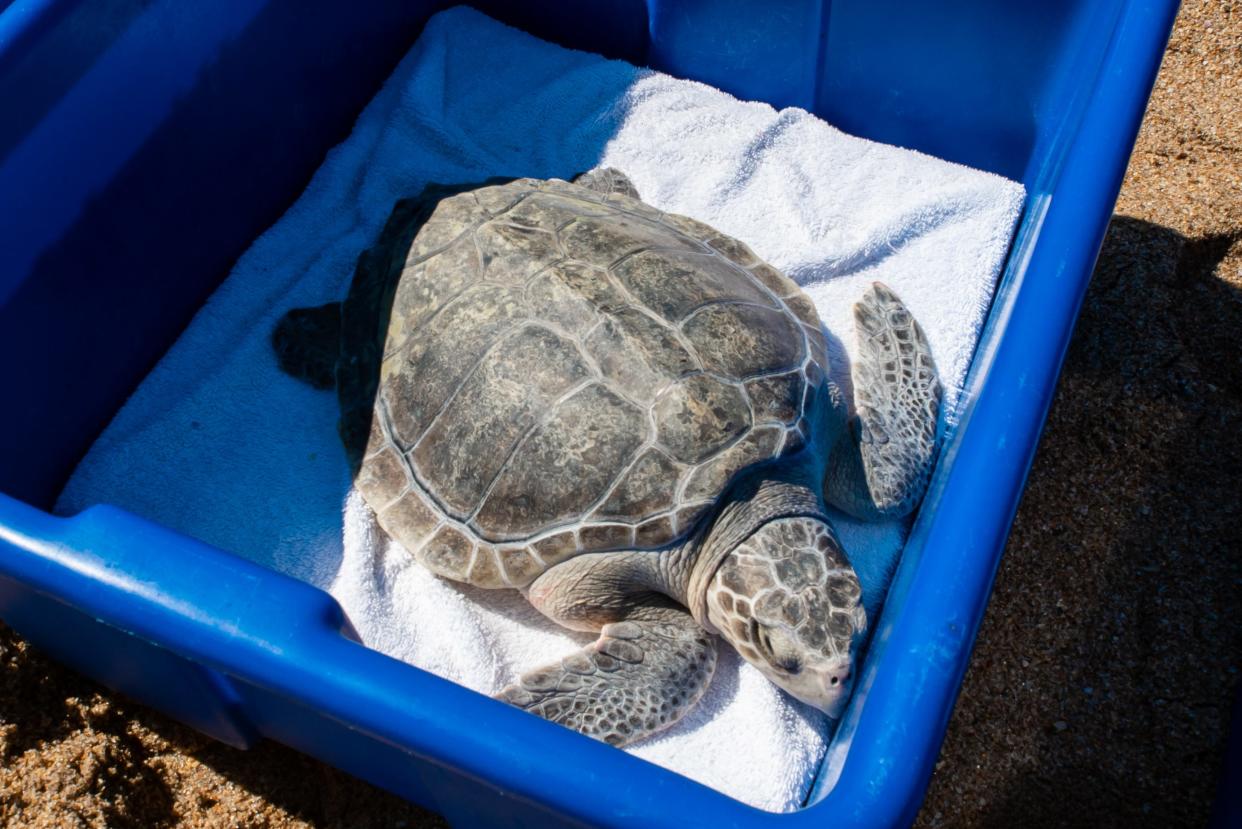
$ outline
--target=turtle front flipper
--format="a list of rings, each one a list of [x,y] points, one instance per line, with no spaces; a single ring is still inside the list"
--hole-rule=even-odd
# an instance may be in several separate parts
[[[625,745],[664,729],[679,720],[703,696],[716,666],[715,641],[688,612],[659,591],[661,575],[652,553],[606,553],[583,555],[552,568],[532,584],[527,597],[537,609],[568,628],[600,631],[599,640],[558,662],[523,674],[518,682],[502,690],[496,698],[615,746]]]
[[[928,485],[935,454],[935,439],[941,399],[941,388],[927,338],[902,302],[885,286],[877,281],[854,308],[859,354],[852,371],[857,416],[830,451],[824,487],[825,500],[850,514],[870,520],[905,516],[919,504]]]
[[[524,674],[519,681],[503,690],[496,698],[613,745],[624,746],[661,730],[676,722],[701,698],[715,669],[716,653],[711,637],[683,610],[662,607],[637,618],[605,625],[597,642],[553,664]]]
[[[332,302],[318,307],[293,309],[284,315],[272,332],[272,344],[282,370],[318,389],[327,390],[334,389],[336,364],[340,351],[341,323],[341,302]]]

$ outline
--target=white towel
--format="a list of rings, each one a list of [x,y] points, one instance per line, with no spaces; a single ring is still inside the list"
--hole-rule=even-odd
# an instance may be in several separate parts
[[[373,242],[397,199],[418,193],[426,182],[469,182],[495,175],[562,177],[605,164],[627,172],[646,202],[702,220],[740,239],[803,285],[847,353],[854,349],[850,306],[872,280],[883,280],[900,295],[926,329],[953,406],[1024,198],[1019,184],[912,152],[847,136],[804,111],[743,102],[710,87],[548,44],[463,7],[437,14],[343,143],[331,151],[301,198],[255,243],[91,449],[63,492],[57,512],[72,513],[96,501],[113,503],[327,589],[339,600],[366,644],[485,693],[493,693],[521,672],[566,654],[586,641],[544,620],[515,593],[474,589],[438,580],[376,534],[351,486],[336,430],[337,400],[279,372],[269,344],[271,328],[287,309],[344,298],[358,253]],[[628,750],[755,806],[780,811],[800,806],[831,735],[831,722],[782,694],[724,646],[719,670],[702,704],[680,724]],[[875,620],[903,539],[902,524],[864,525],[841,518],[838,529],[863,582],[869,618]]]

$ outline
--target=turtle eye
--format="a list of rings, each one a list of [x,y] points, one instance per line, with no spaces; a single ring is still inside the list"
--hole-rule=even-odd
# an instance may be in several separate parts
[[[752,618],[749,621],[749,638],[752,644],[759,650],[762,655],[767,656],[771,654],[770,645],[770,641],[766,632],[756,619]]]
[[[801,669],[801,662],[796,656],[788,655],[778,657],[773,647],[768,629],[753,618],[750,623],[750,639],[760,654],[768,664],[781,671],[791,675],[799,673]]]
[[[767,629],[756,620],[752,618],[750,622],[750,639],[762,656],[771,663],[774,659],[774,652],[771,644],[771,640]]]

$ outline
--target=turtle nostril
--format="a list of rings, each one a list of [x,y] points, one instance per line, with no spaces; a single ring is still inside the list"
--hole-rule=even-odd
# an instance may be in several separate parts
[[[838,685],[840,680],[838,676],[832,676],[830,680],[830,685],[834,686]]]

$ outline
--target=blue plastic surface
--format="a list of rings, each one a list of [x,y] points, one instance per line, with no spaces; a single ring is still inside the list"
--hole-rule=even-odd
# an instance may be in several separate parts
[[[967,385],[961,426],[951,435],[900,565],[854,694],[805,809],[772,815],[369,650],[354,642],[334,600],[313,588],[109,506],[64,519],[44,512],[84,451],[249,243],[283,213],[440,4],[397,0],[219,0],[208,5],[158,0],[17,0],[0,4],[0,523],[0,618],[56,657],[229,743],[245,747],[262,735],[288,743],[444,814],[458,826],[902,826],[912,820],[931,774],[1073,325],[1177,7],[1173,0],[1058,0],[1041,4],[868,1],[614,0],[595,3],[479,3],[480,8],[540,36],[710,83],[740,96],[808,108],[852,132],[1022,179],[1030,198]]]

